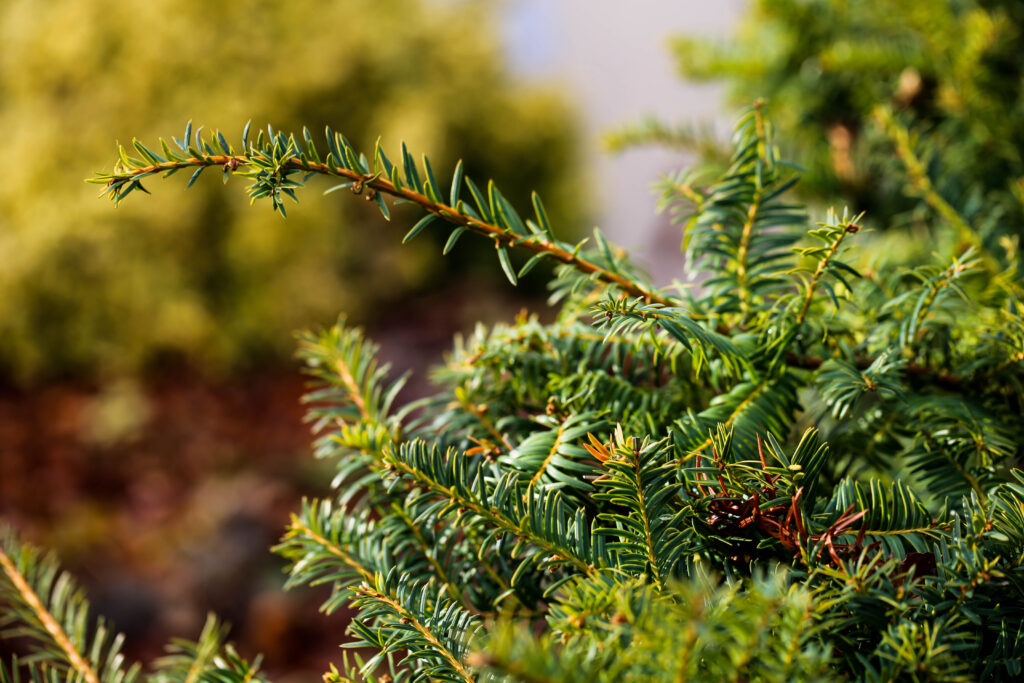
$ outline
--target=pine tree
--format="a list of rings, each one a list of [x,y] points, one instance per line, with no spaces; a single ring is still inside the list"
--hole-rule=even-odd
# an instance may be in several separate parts
[[[159,175],[209,170],[249,179],[249,195],[282,213],[314,175],[375,203],[387,219],[391,202],[412,203],[425,212],[404,240],[428,230],[447,230],[446,253],[469,232],[493,242],[499,266],[513,285],[544,259],[556,265],[550,289],[559,315],[548,325],[528,314],[461,339],[433,376],[439,390],[429,398],[401,405],[403,381],[378,362],[374,344],[345,322],[300,336],[299,351],[313,384],[307,398],[317,434],[315,454],[336,464],[333,495],[301,504],[276,551],[290,562],[288,586],[330,584],[326,613],[348,604],[357,610],[346,645],[375,654],[345,656],[324,680],[570,681],[667,680],[963,680],[1018,677],[1024,650],[1024,472],[1018,469],[1024,435],[1024,328],[1020,267],[1013,252],[992,253],[966,220],[941,213],[935,220],[965,240],[937,240],[940,252],[913,268],[894,266],[872,254],[868,217],[832,210],[815,223],[792,194],[800,173],[779,154],[766,105],[758,102],[739,117],[729,163],[717,179],[679,173],[662,181],[664,204],[682,228],[684,252],[699,281],[657,289],[601,232],[575,245],[558,239],[539,197],[521,214],[492,183],[477,185],[458,164],[444,186],[427,158],[417,161],[405,147],[393,162],[380,145],[366,155],[330,128],[322,145],[310,133],[244,132],[236,148],[220,132],[123,150],[114,171],[93,179],[118,203]],[[2,599],[14,607],[7,622],[38,646],[27,664],[32,679],[133,680],[106,625],[91,626],[81,594],[46,561],[8,536],[4,541]],[[186,680],[251,678],[252,668],[221,644],[219,628],[211,624],[196,644],[178,644],[153,676]],[[17,680],[18,661],[1,679]]]

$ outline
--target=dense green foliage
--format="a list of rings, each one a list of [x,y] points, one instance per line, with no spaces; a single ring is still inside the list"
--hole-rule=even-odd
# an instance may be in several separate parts
[[[563,97],[519,84],[504,69],[490,8],[479,2],[442,3],[406,0],[384,3],[368,12],[362,2],[208,2],[201,0],[157,0],[113,6],[100,0],[10,0],[0,3],[0,118],[8,157],[19,161],[0,191],[0,377],[23,380],[69,373],[103,378],[112,372],[128,372],[169,355],[215,370],[288,358],[291,331],[330,317],[341,306],[359,320],[449,272],[467,273],[474,258],[464,251],[461,263],[443,261],[426,243],[404,250],[374,228],[368,205],[309,199],[315,208],[280,231],[273,216],[249,212],[246,199],[220,191],[216,179],[205,178],[188,194],[166,186],[151,199],[112,214],[99,204],[81,180],[110,154],[112,139],[152,136],[189,118],[240,129],[249,118],[289,128],[340,123],[358,143],[371,146],[378,135],[403,135],[447,166],[461,153],[468,171],[501,179],[512,197],[527,201],[531,188],[543,189],[554,214],[575,225],[580,173],[570,173],[575,138]]]
[[[529,215],[520,214],[493,183],[478,186],[457,164],[450,184],[404,148],[393,162],[380,145],[365,155],[329,128],[322,144],[311,135],[245,131],[240,144],[217,132],[123,150],[114,171],[94,179],[118,203],[161,176],[184,170],[246,177],[252,199],[265,199],[282,215],[314,175],[334,178],[330,187],[372,199],[387,218],[395,199],[426,211],[405,240],[445,227],[446,251],[469,232],[493,242],[499,266],[512,283],[541,259],[560,263],[551,287],[561,312],[550,325],[526,314],[460,340],[436,373],[437,394],[412,404],[399,403],[403,379],[391,377],[362,333],[344,323],[302,336],[299,350],[314,383],[308,399],[317,432],[316,455],[336,462],[335,495],[302,504],[276,551],[291,562],[289,585],[328,584],[334,588],[323,609],[354,606],[350,646],[371,649],[370,658],[348,657],[325,680],[933,680],[1017,677],[1024,657],[1024,474],[1018,469],[1024,437],[1024,322],[1019,266],[986,250],[986,242],[954,211],[933,217],[937,229],[969,240],[935,239],[936,253],[918,267],[876,266],[861,217],[830,211],[815,225],[792,195],[799,174],[779,157],[770,123],[760,102],[740,117],[729,167],[712,182],[665,181],[666,202],[681,223],[690,263],[702,273],[701,287],[653,289],[620,251],[595,231],[592,245],[561,242],[538,196]],[[89,648],[90,631],[78,628],[68,648],[42,630],[28,593],[43,596],[68,632],[82,603],[46,564],[8,538],[2,598],[17,608],[12,621],[40,645],[36,678],[74,667],[79,681],[127,679],[114,648]],[[192,680],[230,680],[247,666],[234,660]],[[181,671],[187,658],[214,647],[178,647]],[[511,249],[534,255],[519,268],[512,263]],[[80,667],[70,652],[91,653]]]
[[[911,263],[925,257],[951,217],[936,208],[947,203],[995,251],[1018,248],[1015,241],[999,247],[1000,238],[1019,240],[1024,230],[1024,88],[1024,5],[1014,0],[937,0],[930,2],[879,0],[752,0],[735,38],[719,44],[697,36],[677,39],[675,46],[680,71],[688,78],[726,81],[736,102],[745,103],[762,96],[772,101],[775,122],[806,171],[802,193],[828,205],[841,197],[880,228],[901,227],[895,249],[912,254]],[[654,123],[631,127],[612,141],[621,144],[649,140],[676,142],[714,158],[718,148],[704,136]]]

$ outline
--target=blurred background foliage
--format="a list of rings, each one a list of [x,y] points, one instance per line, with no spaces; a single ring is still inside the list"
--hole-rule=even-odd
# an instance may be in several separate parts
[[[1014,0],[754,0],[744,14],[734,38],[721,44],[696,36],[682,36],[672,44],[680,71],[688,79],[723,81],[728,85],[731,102],[740,107],[759,97],[768,98],[780,142],[807,171],[799,187],[811,201],[839,206],[845,200],[855,212],[865,211],[875,228],[904,228],[889,234],[893,257],[917,262],[932,252],[936,225],[946,219],[924,205],[921,183],[909,174],[906,156],[895,143],[900,129],[907,132],[908,149],[921,161],[933,190],[984,235],[986,247],[1004,262],[1013,261],[1024,224],[1024,3]],[[699,134],[685,129],[677,138],[709,159],[718,149]],[[889,125],[883,125],[878,111],[892,114]],[[661,134],[671,139],[671,130],[662,126]]]
[[[307,196],[285,224],[279,216],[249,207],[241,184],[224,192],[216,173],[200,179],[198,192],[182,192],[186,179],[154,186],[155,201],[132,203],[114,211],[81,181],[116,158],[110,139],[154,141],[160,136],[180,135],[186,121],[221,129],[237,140],[245,123],[298,131],[305,124],[318,136],[328,122],[362,147],[371,147],[379,134],[393,157],[401,140],[430,155],[440,174],[462,156],[472,176],[497,179],[512,201],[528,204],[529,190],[537,189],[565,233],[577,230],[581,219],[574,119],[565,100],[555,92],[517,83],[506,71],[487,2],[439,3],[405,0],[370,5],[356,0],[228,3],[197,0],[151,0],[126,6],[95,0],[8,0],[0,6],[0,122],[7,159],[18,161],[0,188],[0,374],[20,384],[53,377],[105,377],[127,374],[172,360],[215,373],[280,362],[291,355],[293,330],[329,322],[342,310],[358,323],[440,280],[443,272],[496,279],[492,253],[475,269],[489,245],[461,246],[455,260],[441,261],[439,245],[426,240],[398,247],[407,213],[396,211],[397,226],[383,225],[371,207],[336,196]]]

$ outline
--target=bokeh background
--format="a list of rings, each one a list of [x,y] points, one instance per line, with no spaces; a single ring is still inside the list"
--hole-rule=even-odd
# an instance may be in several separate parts
[[[301,404],[303,378],[291,358],[293,330],[329,325],[340,312],[365,327],[397,370],[419,369],[404,398],[429,391],[424,368],[439,360],[453,334],[475,323],[507,319],[525,305],[544,314],[544,274],[538,270],[513,290],[503,279],[490,246],[467,239],[445,260],[429,235],[399,248],[400,237],[416,217],[397,209],[389,225],[367,203],[307,190],[286,221],[263,206],[250,207],[239,181],[226,188],[210,173],[186,193],[182,176],[149,185],[153,195],[112,208],[81,180],[113,165],[116,141],[181,135],[186,120],[238,136],[247,120],[284,129],[336,127],[364,149],[381,136],[390,151],[404,140],[443,173],[462,157],[471,176],[494,179],[516,205],[538,189],[562,236],[579,238],[595,225],[632,251],[660,286],[685,276],[677,227],[658,214],[651,182],[698,159],[718,164],[737,109],[766,96],[784,153],[807,168],[801,194],[816,212],[829,205],[866,211],[883,259],[920,264],[946,230],[874,113],[881,106],[903,127],[932,190],[977,230],[1003,263],[1016,268],[1024,224],[1024,6],[1017,0],[728,0],[697,2],[558,0],[426,0],[216,3],[182,0],[114,4],[97,0],[5,0],[0,10],[0,123],[7,169],[0,187],[0,518],[28,539],[54,549],[87,587],[96,608],[129,634],[129,654],[145,660],[159,654],[169,635],[196,636],[209,609],[236,625],[232,636],[243,653],[264,652],[266,669],[279,681],[317,679],[344,639],[345,615],[318,616],[316,591],[281,592],[281,563],[268,551],[303,495],[324,494],[332,466],[311,459]]]

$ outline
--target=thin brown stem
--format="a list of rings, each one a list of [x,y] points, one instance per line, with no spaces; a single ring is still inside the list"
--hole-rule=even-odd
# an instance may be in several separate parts
[[[360,392],[359,387],[354,378],[347,364],[343,360],[338,360],[335,365],[335,370],[345,386],[349,393],[350,397],[364,419],[369,420],[371,416]]]
[[[637,498],[639,503],[638,507],[642,520],[645,537],[645,543],[648,561],[651,567],[652,578],[659,589],[663,587],[663,581],[654,552],[654,541],[651,529],[650,519],[647,511],[642,479],[642,469],[638,452],[634,450],[632,463],[637,484]]]
[[[641,297],[650,302],[670,306],[675,304],[673,300],[628,279],[538,236],[533,239],[519,241],[521,237],[498,226],[459,212],[456,208],[441,202],[434,202],[425,195],[408,188],[396,188],[392,182],[375,174],[367,174],[341,167],[291,157],[281,165],[281,170],[294,170],[344,178],[363,188],[368,188],[418,205],[423,209],[455,225],[461,225],[471,231],[492,239],[497,243],[516,247],[535,254],[544,254],[581,272],[618,287],[632,296]],[[248,155],[211,155],[200,158],[193,157],[178,161],[169,161],[116,173],[109,178],[112,182],[189,167],[216,166],[235,168],[249,164],[252,158]]]
[[[331,554],[339,558],[343,562],[358,573],[366,582],[371,583],[375,581],[375,576],[370,572],[350,554],[345,551],[339,546],[328,539],[317,533],[307,525],[303,523],[299,517],[293,514],[290,527],[292,531],[296,531],[311,538],[323,547]]]
[[[757,218],[763,196],[763,189],[758,181],[743,226],[737,256],[737,270],[738,292],[744,319],[749,312],[750,306],[750,293],[748,279],[748,267],[747,262],[750,244],[753,236],[753,228]],[[765,158],[765,128],[760,100],[755,105],[755,118],[758,142],[758,158]]]
[[[859,228],[851,223],[841,232],[824,257],[820,260],[808,286],[807,291],[797,318],[796,325],[798,326],[803,323],[806,317],[813,299],[813,295],[816,287],[821,278],[832,259],[837,254],[841,244],[845,237],[849,232],[856,232]]]
[[[97,674],[76,647],[67,634],[50,612],[43,604],[39,597],[4,551],[0,547],[0,566],[22,599],[30,608],[43,627],[52,637],[58,646],[65,654],[73,669],[88,683],[100,683]]]
[[[743,226],[737,257],[737,270],[738,292],[744,316],[749,312],[750,304],[750,293],[748,279],[747,261],[750,243],[753,233],[753,226],[756,221],[762,197],[761,189],[759,187],[755,192],[753,199],[748,210],[745,222]]]
[[[360,587],[354,587],[352,590],[372,597],[387,604],[405,620],[416,628],[445,658],[467,683],[471,683],[475,680],[458,659],[445,647],[438,641],[431,631],[421,624],[416,617],[402,606],[399,602],[371,587],[376,585],[376,576],[363,567],[358,561],[336,544],[318,534],[293,515],[291,527],[312,539],[353,569],[363,578],[364,584]]]
[[[386,604],[399,615],[402,620],[421,634],[462,678],[467,683],[474,683],[475,679],[462,662],[446,647],[439,641],[430,629],[423,625],[415,615],[409,611],[398,601],[372,587],[373,583],[352,588],[356,592]]]
[[[492,508],[465,497],[458,495],[456,490],[444,486],[418,470],[395,458],[389,458],[388,463],[391,467],[414,478],[422,486],[483,518],[510,534],[518,537],[550,553],[588,575],[596,572],[596,568],[580,558],[568,553],[562,548],[535,533],[531,530],[522,528]]]
[[[551,447],[548,454],[543,461],[537,471],[530,480],[524,497],[530,494],[534,488],[539,482],[550,463],[557,453],[558,449],[561,445],[565,424],[565,420],[559,424],[556,434],[554,442]]]

